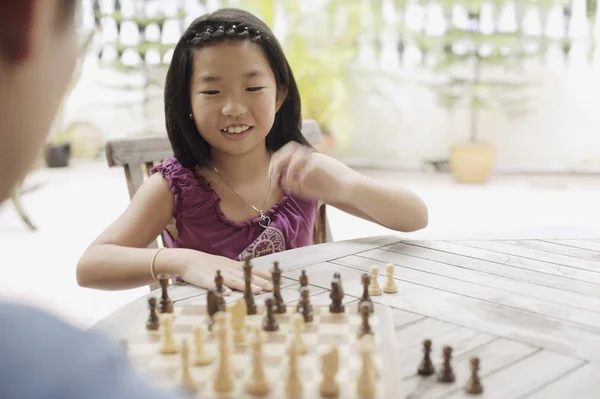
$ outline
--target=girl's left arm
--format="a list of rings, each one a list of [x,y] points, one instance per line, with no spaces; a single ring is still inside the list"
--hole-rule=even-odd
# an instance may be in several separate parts
[[[393,230],[405,232],[411,232],[425,228],[428,223],[428,211],[424,202],[414,193],[403,187],[369,178],[355,171],[338,160],[323,154],[316,153],[296,143],[292,142],[287,144],[273,155],[271,163],[271,178],[278,179],[283,174],[281,183],[295,194],[308,199],[318,200],[351,214],[376,223]]]

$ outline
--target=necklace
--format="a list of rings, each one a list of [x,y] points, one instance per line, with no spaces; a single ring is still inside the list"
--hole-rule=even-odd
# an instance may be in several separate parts
[[[265,215],[262,209],[259,209],[252,204],[243,197],[236,189],[231,186],[228,182],[221,174],[218,169],[211,164],[209,164],[211,167],[217,174],[229,187],[233,191],[245,202],[257,212],[259,213],[260,220],[259,223],[262,227],[266,228],[270,223],[270,217]],[[273,180],[269,179],[269,188],[263,204],[261,208],[264,208],[269,197],[271,191],[272,185],[272,181]]]

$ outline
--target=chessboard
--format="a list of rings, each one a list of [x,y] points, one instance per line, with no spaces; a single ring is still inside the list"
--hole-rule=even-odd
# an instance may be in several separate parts
[[[273,313],[273,301],[270,295],[264,303],[256,303],[256,314],[247,314],[245,298],[226,304],[225,312],[220,311],[211,316],[206,304],[179,302],[173,303],[165,313],[155,312],[160,327],[151,329],[142,324],[137,331],[132,331],[127,338],[127,352],[132,366],[158,388],[187,390],[193,397],[210,398],[286,398],[290,397],[307,398],[335,397],[353,399],[402,397],[401,380],[396,374],[398,368],[394,366],[394,332],[391,308],[376,303],[366,307],[364,303],[360,312],[358,303],[350,303],[333,313],[329,305],[311,304],[311,320],[306,322],[297,305],[287,305],[284,313]],[[321,384],[337,387],[337,395],[328,396],[321,392]],[[370,384],[371,394],[359,395],[359,384],[364,388]],[[369,332],[363,330],[364,322],[368,322]],[[156,304],[156,298],[150,298],[151,306]],[[262,395],[252,394],[261,391]]]

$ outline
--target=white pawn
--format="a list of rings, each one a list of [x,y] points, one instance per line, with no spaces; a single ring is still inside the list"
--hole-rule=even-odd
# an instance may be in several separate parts
[[[303,390],[302,383],[300,379],[300,373],[298,361],[298,355],[297,346],[296,342],[292,342],[289,349],[289,354],[288,371],[287,376],[285,382],[285,391],[288,398],[299,398],[303,395]]]
[[[204,329],[200,327],[196,327],[193,329],[195,348],[195,353],[194,366],[203,366],[209,364],[211,360],[210,356],[206,353],[205,349],[204,340]]]
[[[256,328],[254,341],[252,343],[252,365],[251,372],[248,378],[246,385],[247,392],[251,394],[260,396],[268,394],[270,390],[269,384],[266,378],[264,370],[262,348],[261,328]]]
[[[321,368],[322,378],[319,389],[322,396],[329,397],[334,397],[339,395],[340,388],[338,383],[336,380],[336,374],[338,373],[339,365],[338,347],[334,344],[327,352],[321,355]]]
[[[181,378],[181,385],[188,391],[195,394],[198,390],[195,382],[190,372],[189,357],[189,351],[188,347],[187,340],[184,339],[181,346],[182,373]]]
[[[385,266],[386,276],[386,282],[382,290],[386,293],[396,293],[398,290],[397,286],[394,279],[394,265],[392,264],[388,264]]]
[[[295,344],[297,351],[299,355],[303,355],[307,353],[307,349],[305,345],[301,334],[304,328],[304,319],[301,313],[293,313],[291,317],[290,323],[292,327],[292,344]]]
[[[160,350],[160,353],[165,354],[174,354],[178,352],[177,346],[174,339],[172,325],[173,327],[173,319],[166,315],[161,316],[162,336],[162,342]]]
[[[370,296],[377,296],[382,295],[382,291],[378,280],[379,274],[379,270],[377,266],[372,266],[370,270],[370,283],[368,288],[368,292]]]
[[[376,374],[374,370],[374,363],[371,357],[371,349],[368,341],[362,341],[360,347],[360,356],[362,360],[362,366],[357,379],[357,397],[364,399],[371,399],[375,397],[376,393],[376,387],[375,382]]]

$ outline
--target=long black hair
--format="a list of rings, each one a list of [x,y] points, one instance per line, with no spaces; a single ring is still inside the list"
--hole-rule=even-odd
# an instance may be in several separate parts
[[[291,68],[279,43],[270,29],[263,21],[246,11],[233,8],[226,8],[202,16],[193,21],[184,33],[175,48],[166,78],[164,98],[165,106],[166,129],[175,156],[182,165],[189,168],[206,165],[210,160],[210,145],[202,138],[190,116],[191,111],[190,94],[190,80],[193,73],[194,52],[201,47],[228,40],[249,40],[260,46],[264,52],[275,77],[278,89],[283,88],[287,89],[287,95],[276,115],[273,125],[266,138],[267,150],[276,151],[291,140],[307,146],[311,146],[301,132],[301,104],[300,95]]]

